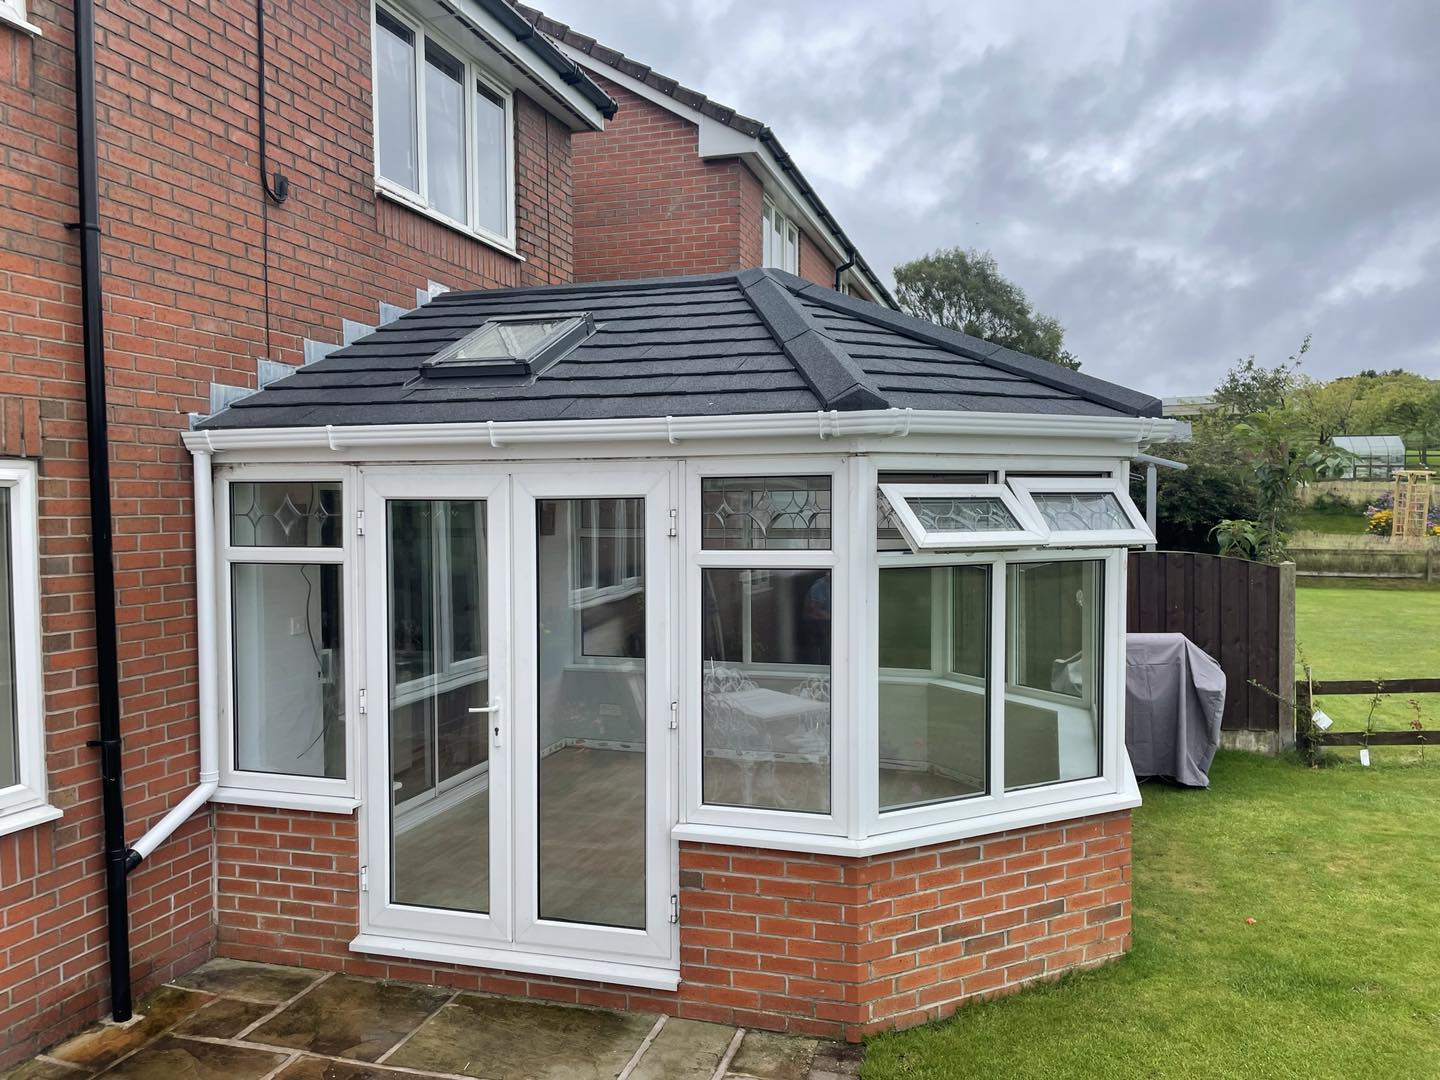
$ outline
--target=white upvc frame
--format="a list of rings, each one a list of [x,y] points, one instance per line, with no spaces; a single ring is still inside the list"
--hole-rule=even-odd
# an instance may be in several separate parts
[[[42,30],[27,18],[26,0],[0,0],[0,26],[9,25],[33,37],[42,37]]]
[[[799,229],[782,210],[767,196],[762,201],[762,262],[764,266],[771,267],[795,274],[799,273],[801,234]]]
[[[1113,477],[1085,478],[1019,476],[1008,478],[1007,483],[1021,498],[1050,535],[1050,543],[1057,545],[1113,546],[1140,546],[1153,544],[1157,541],[1145,522],[1144,516],[1130,497],[1124,479],[1118,475]],[[1088,530],[1071,530],[1057,529],[1047,524],[1035,500],[1036,495],[1062,495],[1096,493],[1113,495],[1132,526],[1128,529]]]
[[[880,484],[879,489],[890,504],[902,533],[914,551],[944,551],[1039,546],[1048,540],[1048,531],[1032,506],[1019,499],[1005,484]],[[926,529],[909,503],[910,498],[967,499],[998,499],[1014,519],[1019,527],[1011,530],[985,530],[938,532]]]
[[[363,720],[357,688],[358,641],[357,630],[362,613],[362,596],[353,570],[357,524],[357,476],[352,466],[264,463],[218,466],[215,471],[216,592],[218,603],[219,755],[220,788],[214,798],[217,802],[348,813],[357,807],[358,730]],[[343,679],[340,689],[345,721],[345,777],[333,778],[241,770],[236,761],[237,727],[235,704],[233,566],[237,564],[337,565],[341,574],[341,640]],[[341,484],[340,547],[286,547],[236,546],[231,544],[231,485],[250,482],[265,483],[331,482]]]
[[[683,780],[686,823],[814,834],[848,835],[851,830],[850,776],[853,740],[849,724],[853,691],[848,660],[853,635],[852,578],[848,528],[845,521],[851,490],[848,459],[832,457],[740,457],[699,460],[689,464],[681,515],[686,555],[686,603],[683,615],[682,712],[686,735]],[[703,673],[702,580],[704,569],[742,570],[828,570],[831,574],[830,812],[824,814],[704,803],[703,794]],[[814,477],[827,476],[831,484],[831,549],[748,550],[704,549],[703,540],[702,482],[707,478]]]
[[[523,259],[516,249],[515,117],[514,92],[465,49],[410,10],[402,0],[371,0],[370,11],[372,113],[374,182],[377,192],[453,229],[486,243],[517,259]],[[461,221],[433,206],[428,196],[428,166],[426,150],[425,84],[425,42],[427,37],[462,64],[463,72],[466,220]],[[377,7],[415,34],[415,78],[414,93],[417,189],[382,175],[379,154],[380,120],[379,73],[375,43]],[[475,134],[477,84],[482,84],[503,101],[504,109],[505,191],[501,194],[506,216],[505,233],[498,233],[478,223],[477,181],[481,171]]]
[[[63,816],[61,810],[48,804],[45,753],[45,723],[39,590],[38,519],[38,485],[36,464],[28,460],[0,460],[0,487],[7,491],[9,504],[11,577],[9,589],[14,636],[13,650],[15,705],[15,752],[18,782],[0,789],[0,836]]]

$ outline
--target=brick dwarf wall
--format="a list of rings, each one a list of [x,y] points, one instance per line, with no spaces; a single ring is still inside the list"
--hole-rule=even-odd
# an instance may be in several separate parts
[[[109,0],[96,6],[100,199],[128,834],[136,838],[198,781],[191,460],[179,441],[189,411],[207,411],[210,381],[254,386],[257,356],[300,363],[304,337],[339,342],[342,317],[374,324],[380,300],[408,307],[430,279],[461,288],[569,281],[572,256],[570,133],[525,97],[516,98],[517,241],[524,263],[376,196],[373,184],[369,5],[362,0],[301,0],[267,9],[270,165],[289,175],[292,195],[282,207],[265,204],[258,179],[255,21],[252,0]],[[38,458],[40,475],[43,638],[48,776],[52,802],[66,811],[63,819],[0,838],[0,1069],[94,1019],[108,1005],[97,754],[85,746],[96,724],[77,246],[64,224],[77,219],[71,8],[64,0],[29,0],[39,39],[0,23],[0,456]],[[149,859],[131,879],[134,977],[142,990],[206,958],[215,940],[209,815],[201,813]]]
[[[216,815],[221,956],[301,965],[572,1003],[647,1010],[705,1020],[847,1039],[945,1017],[968,1000],[1010,993],[1023,985],[1115,958],[1130,945],[1130,813],[1124,812],[867,858],[797,854],[711,845],[681,844],[681,989],[674,993],[356,955],[347,946],[359,929],[358,842],[356,817],[218,807]]]

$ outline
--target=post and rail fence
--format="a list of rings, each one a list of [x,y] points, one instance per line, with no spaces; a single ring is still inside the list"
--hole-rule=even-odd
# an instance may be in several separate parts
[[[1422,746],[1431,744],[1431,733],[1423,728],[1391,731],[1320,731],[1313,725],[1314,698],[1328,696],[1369,696],[1397,694],[1440,694],[1440,678],[1394,678],[1377,680],[1298,680],[1295,685],[1297,747],[1303,752],[1312,747],[1327,746]]]

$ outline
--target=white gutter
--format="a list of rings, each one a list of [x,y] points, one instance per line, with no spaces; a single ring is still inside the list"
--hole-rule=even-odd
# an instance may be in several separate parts
[[[192,448],[194,463],[194,503],[195,525],[198,711],[199,735],[199,785],[130,847],[128,865],[132,868],[149,855],[211,798],[218,788],[218,718],[217,709],[215,561],[213,487],[211,472],[211,454],[206,450]]]
[[[426,446],[479,444],[494,448],[531,444],[652,441],[676,444],[684,441],[782,437],[830,439],[846,437],[904,437],[909,435],[1014,436],[1033,438],[1102,438],[1138,443],[1168,435],[1174,422],[1164,418],[1018,414],[893,409],[869,411],[670,417],[624,419],[520,421],[435,424],[389,424],[187,431],[183,443],[198,455],[223,451],[326,448],[337,451],[376,446]]]

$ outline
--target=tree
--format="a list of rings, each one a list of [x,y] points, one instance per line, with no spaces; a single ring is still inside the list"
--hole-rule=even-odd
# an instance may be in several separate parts
[[[1035,311],[1023,290],[1001,274],[992,253],[955,247],[938,251],[895,267],[897,301],[908,313],[985,340],[1072,369],[1079,369],[1080,361],[1064,348],[1064,329],[1054,317]]]
[[[1217,387],[1214,395],[1216,403],[1229,414],[1242,419],[1284,406],[1291,391],[1297,383],[1299,367],[1311,344],[1311,335],[1307,333],[1296,353],[1274,367],[1265,367],[1257,363],[1254,355],[1235,361]]]

